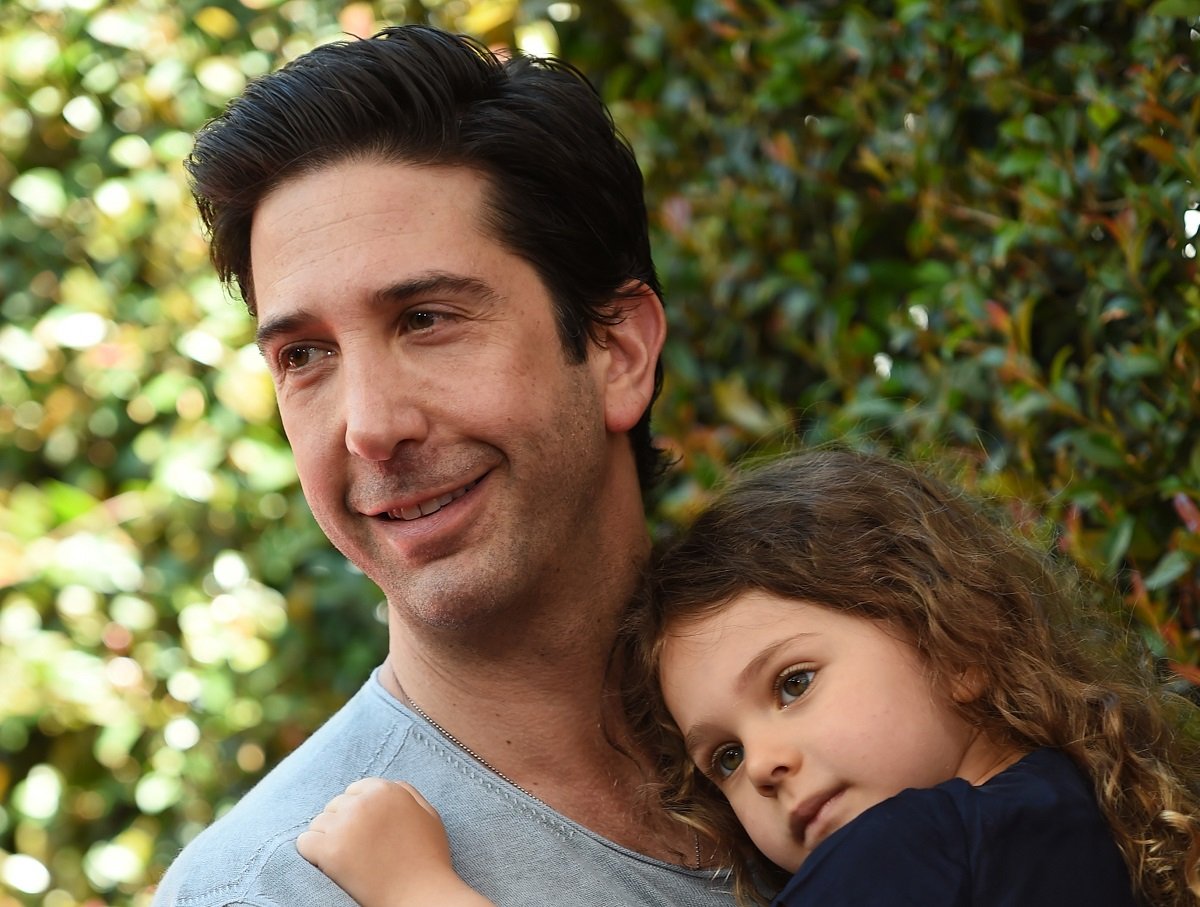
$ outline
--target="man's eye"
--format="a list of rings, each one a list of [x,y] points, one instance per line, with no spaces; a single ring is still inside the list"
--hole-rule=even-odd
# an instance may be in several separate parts
[[[778,701],[784,706],[790,705],[806,693],[815,678],[815,671],[808,669],[802,670],[788,669],[778,680],[776,687]]]
[[[730,744],[718,748],[713,754],[711,761],[712,773],[720,779],[728,778],[739,767],[743,760],[744,754],[743,748],[739,745]]]
[[[293,346],[285,349],[280,355],[280,364],[284,371],[292,371],[302,369],[325,357],[332,355],[330,351],[310,346]]]
[[[419,332],[426,331],[436,327],[442,322],[447,320],[447,316],[442,312],[420,309],[415,309],[404,314],[404,325],[406,330]]]
[[[407,326],[410,330],[426,330],[436,325],[440,317],[436,313],[418,310],[408,313],[406,318]]]

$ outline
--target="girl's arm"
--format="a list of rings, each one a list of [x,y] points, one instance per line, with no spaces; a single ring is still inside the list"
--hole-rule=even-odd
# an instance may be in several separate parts
[[[333,799],[297,840],[296,849],[364,907],[418,907],[435,903],[447,907],[491,907],[491,902],[469,887],[452,869],[449,846],[440,817],[424,798],[408,783],[369,778],[353,782],[344,793]]]

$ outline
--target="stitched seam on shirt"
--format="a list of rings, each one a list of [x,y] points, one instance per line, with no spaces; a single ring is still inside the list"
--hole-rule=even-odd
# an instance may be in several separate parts
[[[582,833],[567,822],[557,818],[552,807],[531,803],[527,795],[518,794],[470,757],[439,736],[428,733],[425,728],[414,719],[409,729],[411,738],[445,763],[459,775],[500,795],[502,799],[565,841],[571,841]],[[601,836],[584,832],[584,839],[609,852],[609,858],[631,859],[643,864],[684,876],[708,875],[710,870],[696,870],[681,866],[676,866],[644,855],[609,841]],[[721,874],[728,871],[717,869],[712,872],[711,881],[720,885]]]
[[[450,748],[449,744],[427,734],[415,723],[412,727],[414,740],[440,759],[458,774],[471,781],[488,789],[525,815],[557,834],[565,842],[575,837],[575,830],[554,819],[528,800],[526,796],[517,794],[481,766],[477,767],[469,755]]]
[[[200,904],[207,898],[242,887],[248,888],[254,878],[262,872],[266,859],[259,860],[269,848],[272,854],[281,846],[296,838],[299,834],[324,807],[324,803],[307,819],[282,830],[259,846],[245,863],[238,877],[227,883],[209,888],[195,894],[180,897],[176,902],[182,907],[194,903]],[[397,733],[396,727],[392,726],[387,729],[375,751],[370,758],[367,769],[361,773],[360,777],[369,777],[378,774],[373,767],[382,763],[382,754]]]
[[[254,852],[241,871],[239,877],[228,883],[208,888],[191,895],[180,895],[175,902],[180,907],[185,907],[189,904],[201,904],[207,902],[209,898],[243,887],[248,887],[254,878],[261,873],[266,860],[260,861],[259,857],[268,851],[272,854],[295,837],[294,832],[306,826],[307,822],[293,825],[279,832],[273,837],[262,843]],[[224,902],[225,907],[230,907],[237,904],[254,904],[246,899],[249,893],[243,891],[240,900]]]
[[[382,760],[382,755],[398,732],[396,725],[392,724],[387,729],[375,751],[371,756],[366,769],[360,774],[359,778],[375,777],[382,774],[382,767],[393,763],[398,755],[398,750],[387,763]],[[377,770],[376,766],[381,766]]]

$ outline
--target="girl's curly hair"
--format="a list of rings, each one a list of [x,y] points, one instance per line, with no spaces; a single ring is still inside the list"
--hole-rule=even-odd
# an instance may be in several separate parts
[[[1200,905],[1200,709],[1159,684],[1150,660],[1100,607],[1098,592],[979,503],[907,464],[838,450],[794,454],[751,472],[727,490],[674,545],[657,555],[642,597],[631,608],[618,643],[623,704],[638,742],[651,755],[660,779],[653,794],[671,814],[713,840],[720,860],[731,866],[739,902],[766,903],[765,893],[787,879],[753,847],[718,789],[692,764],[659,691],[658,670],[664,636],[719,609],[751,589],[827,607],[899,628],[920,652],[936,682],[978,671],[987,686],[980,699],[960,705],[966,719],[997,740],[1025,749],[1050,746],[1066,752],[1093,782],[1096,798],[1127,864],[1138,897],[1157,907]]]

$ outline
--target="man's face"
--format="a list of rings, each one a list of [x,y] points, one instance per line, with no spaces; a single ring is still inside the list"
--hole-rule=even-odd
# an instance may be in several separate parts
[[[303,489],[318,522],[334,544],[380,586],[399,613],[439,626],[456,627],[564,584],[588,550],[612,467],[603,403],[603,376],[595,355],[583,364],[568,363],[557,332],[552,302],[534,269],[487,235],[480,225],[486,181],[472,170],[360,161],[340,163],[284,183],[263,200],[253,222],[251,249],[261,348],[274,377],[284,427],[293,448]]]

